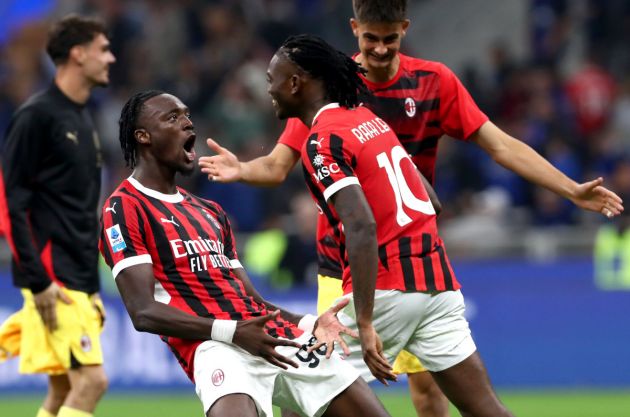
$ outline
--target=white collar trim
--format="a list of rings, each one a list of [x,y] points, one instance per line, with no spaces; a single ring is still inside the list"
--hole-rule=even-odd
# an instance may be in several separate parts
[[[165,194],[152,189],[148,188],[144,186],[137,180],[131,176],[126,179],[136,188],[136,189],[145,194],[149,196],[166,202],[173,203],[179,203],[184,200],[184,196],[178,191],[174,194]]]
[[[340,106],[340,104],[336,102],[334,102],[326,105],[319,109],[313,119],[313,124],[315,121],[321,113],[327,110],[332,109],[339,108]]]

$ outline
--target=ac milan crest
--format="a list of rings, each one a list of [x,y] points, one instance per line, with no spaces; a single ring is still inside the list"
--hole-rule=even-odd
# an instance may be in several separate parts
[[[222,385],[224,381],[225,377],[224,372],[220,369],[216,369],[212,374],[211,378],[213,385],[218,386]]]
[[[414,99],[410,97],[409,97],[405,99],[405,103],[404,105],[405,111],[408,117],[413,117],[416,113],[416,104]]]

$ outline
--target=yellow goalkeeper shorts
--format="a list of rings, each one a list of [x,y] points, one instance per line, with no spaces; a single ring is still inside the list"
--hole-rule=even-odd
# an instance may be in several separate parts
[[[24,305],[22,309],[8,318],[0,328],[0,362],[18,354],[20,358],[19,369],[20,373],[28,374],[35,373],[45,373],[51,375],[65,374],[70,369],[85,365],[101,365],[103,361],[100,338],[104,320],[104,308],[100,299],[82,292],[65,289],[62,289],[72,301],[71,305],[57,301],[57,313],[58,329],[51,333],[44,325],[40,315],[36,309],[32,293],[28,290],[23,289]]]
[[[333,304],[336,299],[340,298],[343,294],[341,279],[334,278],[322,275],[318,275],[318,292],[317,309],[318,315],[323,313]],[[426,371],[419,359],[410,353],[403,350],[397,357],[393,366],[393,372],[396,374],[408,374]]]

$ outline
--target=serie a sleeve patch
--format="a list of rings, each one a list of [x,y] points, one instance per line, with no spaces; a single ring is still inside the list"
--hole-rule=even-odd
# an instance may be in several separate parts
[[[122,235],[119,224],[117,224],[105,230],[108,238],[108,240],[114,254],[115,253],[120,252],[126,248],[126,244]]]

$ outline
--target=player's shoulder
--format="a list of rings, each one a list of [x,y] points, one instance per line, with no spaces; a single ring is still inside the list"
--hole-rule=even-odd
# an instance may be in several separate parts
[[[53,114],[54,108],[47,90],[43,90],[30,96],[15,112],[14,118],[28,118],[32,121],[41,122],[49,119]]]
[[[451,69],[443,63],[438,61],[433,61],[415,57],[407,56],[409,55],[399,54],[400,58],[401,65],[405,70],[410,71],[421,71],[425,73],[432,73],[438,76],[443,76],[452,73]]]
[[[114,202],[119,202],[125,205],[139,205],[139,197],[138,192],[131,184],[126,178],[119,185],[110,195],[105,201],[103,205],[103,209],[106,209],[107,207],[111,207]]]

